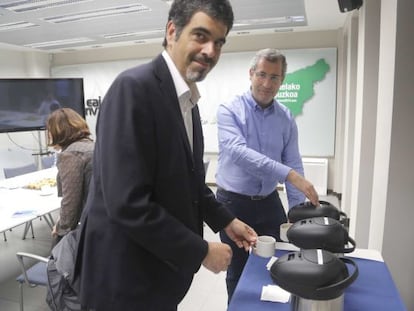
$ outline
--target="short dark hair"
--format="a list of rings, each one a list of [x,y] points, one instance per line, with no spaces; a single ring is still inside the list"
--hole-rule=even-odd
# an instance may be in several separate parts
[[[279,50],[272,48],[268,48],[257,51],[250,64],[250,69],[255,70],[257,67],[258,62],[263,58],[267,61],[274,63],[281,62],[282,66],[282,77],[284,78],[286,74],[287,69],[287,65],[286,58]]]
[[[52,112],[49,116],[46,123],[46,128],[50,136],[50,140],[48,141],[48,145],[51,146],[60,145],[63,149],[72,143],[86,138],[90,139],[91,134],[88,126],[84,118],[72,109],[68,108],[61,108]]]
[[[167,24],[170,20],[175,24],[177,32],[176,33],[176,38],[179,38],[183,29],[189,22],[194,14],[198,12],[202,12],[214,19],[221,22],[227,26],[227,35],[233,26],[234,18],[232,7],[228,0],[174,0],[170,9]],[[167,41],[164,37],[163,47],[167,47]]]

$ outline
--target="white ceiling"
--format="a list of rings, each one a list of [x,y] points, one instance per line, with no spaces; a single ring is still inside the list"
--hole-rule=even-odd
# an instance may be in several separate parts
[[[0,47],[10,49],[38,50],[50,53],[56,53],[77,50],[135,44],[143,44],[162,40],[169,7],[170,0],[16,0],[0,0]],[[229,36],[245,35],[247,33],[261,33],[295,31],[331,30],[341,28],[345,21],[347,13],[340,13],[338,0],[231,0],[235,17],[235,24]]]

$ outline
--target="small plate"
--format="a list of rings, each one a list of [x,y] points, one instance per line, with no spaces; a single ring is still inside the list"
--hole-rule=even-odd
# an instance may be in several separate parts
[[[41,191],[40,194],[40,196],[48,196],[53,194],[53,192],[47,192]]]

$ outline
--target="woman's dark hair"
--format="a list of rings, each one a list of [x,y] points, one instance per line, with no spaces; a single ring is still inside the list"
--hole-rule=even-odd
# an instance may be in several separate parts
[[[234,17],[232,7],[228,0],[174,0],[169,11],[168,22],[171,21],[176,25],[176,39],[179,38],[183,29],[189,22],[194,14],[198,12],[202,12],[214,19],[221,22],[227,26],[227,35],[233,26]],[[165,37],[162,45],[165,47],[168,45]]]
[[[72,143],[86,138],[90,139],[91,134],[88,126],[84,118],[75,111],[69,108],[61,108],[52,112],[49,116],[46,123],[46,128],[48,132],[48,146],[60,145],[63,149]]]

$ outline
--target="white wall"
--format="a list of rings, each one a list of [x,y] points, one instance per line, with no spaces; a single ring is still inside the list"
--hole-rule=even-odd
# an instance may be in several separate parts
[[[413,82],[414,63],[413,59],[414,47],[412,31],[414,27],[414,2],[410,0],[398,0],[393,1],[383,1],[383,10],[384,24],[382,28],[384,35],[381,50],[384,54],[380,69],[382,86],[379,95],[379,100],[382,108],[379,112],[378,139],[380,144],[377,148],[378,159],[375,166],[378,184],[374,184],[373,198],[380,198],[372,204],[376,210],[375,215],[382,215],[384,226],[382,246],[382,252],[396,282],[399,290],[406,304],[408,310],[414,310],[414,245],[413,241],[414,231],[413,221],[414,217],[414,166],[412,162],[414,158],[414,123]],[[388,178],[384,177],[384,171],[389,160]],[[389,99],[393,103],[391,109]],[[391,45],[395,41],[395,48]]]
[[[0,49],[0,78],[22,78],[31,77],[36,78],[45,77],[49,77],[50,69],[50,58],[49,54],[40,52],[28,52],[18,51],[7,49]]]

